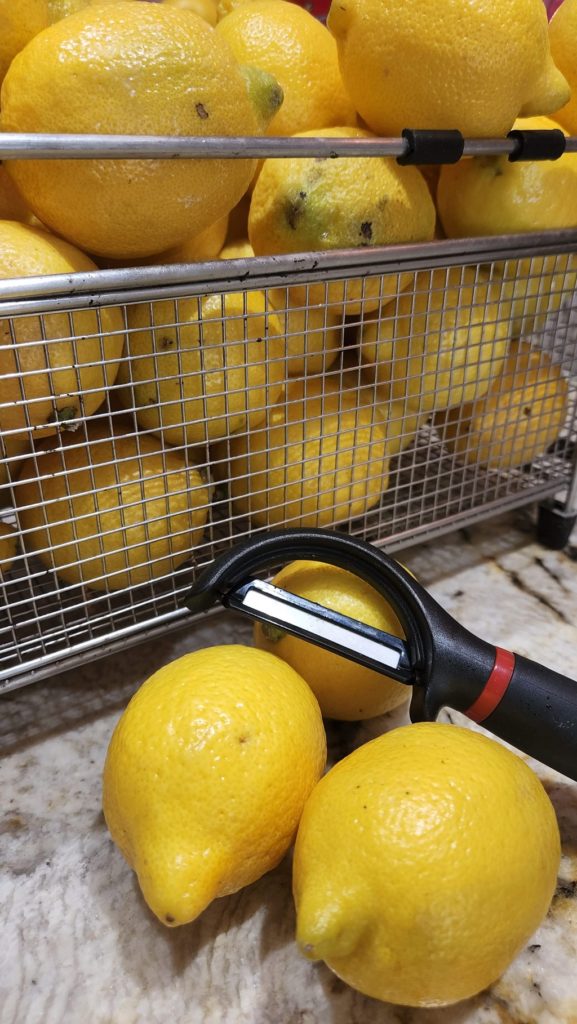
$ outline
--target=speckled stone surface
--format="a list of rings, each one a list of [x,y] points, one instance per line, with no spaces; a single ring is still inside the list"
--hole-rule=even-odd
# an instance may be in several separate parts
[[[452,1008],[428,1011],[394,1007],[365,998],[343,984],[322,964],[311,965],[300,957],[295,945],[289,857],[279,868],[239,894],[216,901],[195,924],[174,931],[165,929],[147,911],[131,872],[107,836],[100,808],[100,778],[107,744],[117,718],[132,692],[156,667],[188,650],[213,643],[247,641],[251,633],[247,622],[224,615],[191,628],[5,696],[0,701],[0,1024],[463,1024],[577,1024],[577,785],[534,763],[555,805],[562,833],[563,857],[558,888],[548,917],[507,972],[488,992]],[[553,554],[534,544],[528,512],[505,517],[404,552],[401,558],[459,621],[490,640],[546,663],[577,678],[577,550]],[[332,760],[403,719],[403,713],[359,725],[328,725]]]

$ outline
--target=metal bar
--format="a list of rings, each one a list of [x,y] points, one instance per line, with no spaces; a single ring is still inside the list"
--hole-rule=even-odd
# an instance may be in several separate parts
[[[394,157],[405,156],[409,143],[403,138],[382,138],[342,139],[318,137],[305,138],[230,136],[203,137],[57,133],[3,133],[0,142],[0,160],[17,159],[191,159],[258,159],[300,157],[370,157],[381,156]],[[497,138],[465,139],[463,156],[509,155],[517,149],[516,140]],[[566,144],[566,152],[577,152],[577,137],[569,137]]]
[[[572,461],[572,467],[571,476],[567,493],[564,503],[564,512],[569,515],[577,512],[577,444],[576,446]]]
[[[40,658],[30,660],[25,667],[32,671],[46,664],[54,663],[63,657],[63,651],[45,652]],[[186,609],[176,609],[164,614],[155,614],[153,622],[156,628],[177,618],[181,618],[186,614],[190,615]],[[94,637],[88,640],[75,643],[74,648],[75,653],[87,652],[99,648],[105,638],[101,637]],[[142,631],[143,623],[134,623],[128,626],[114,630],[112,634],[115,639],[121,640]],[[9,679],[11,674],[10,669],[5,672],[0,672],[0,680]],[[63,660],[67,661],[65,651]]]
[[[261,137],[194,137],[79,134],[45,134],[5,133],[0,138],[0,159],[151,159],[260,159],[290,157],[318,157],[335,158],[341,156],[367,157],[372,156],[403,156],[409,146],[405,139],[360,139]]]
[[[225,395],[224,448],[209,449],[210,431],[188,457],[208,477],[206,530],[186,548],[194,558],[170,572],[160,564],[166,540],[189,530],[187,518],[168,524],[182,504],[183,482],[169,486],[169,446],[161,445],[162,461],[146,474],[165,504],[148,511],[143,536],[126,531],[148,496],[142,488],[109,505],[89,501],[118,490],[133,447],[144,478],[148,451],[144,436],[158,431],[156,420],[138,422],[142,405],[125,381],[108,385],[112,397],[65,446],[70,457],[88,445],[88,479],[62,477],[60,463],[42,464],[57,440],[38,448],[20,479],[39,483],[26,501],[16,485],[6,487],[2,518],[19,529],[21,550],[2,583],[4,612],[0,617],[0,689],[14,688],[54,671],[157,634],[183,621],[179,606],[194,570],[233,542],[275,521],[294,526],[307,511],[308,481],[332,523],[391,551],[571,487],[575,474],[577,379],[576,230],[340,252],[314,253],[158,268],[136,268],[2,283],[16,365],[8,369],[15,397],[4,405],[24,408],[26,435],[31,444],[37,427],[37,395],[29,393],[29,372],[17,361],[27,342],[27,314],[39,315],[33,326],[55,386],[60,367],[50,356],[52,347],[70,343],[74,373],[65,393],[89,397],[102,389],[98,375],[90,384],[82,367],[107,364],[106,320],[81,311],[135,301],[123,311],[133,385],[161,383],[151,396],[161,424],[180,423],[173,439],[183,453],[191,424],[210,423],[214,400]],[[511,428],[506,438],[494,432],[490,458],[482,456],[474,433],[468,434],[465,411],[453,418],[454,442],[436,416],[416,434],[409,405],[442,414],[449,390],[454,407],[499,371],[511,325],[505,289],[515,285],[516,320],[537,319],[524,335],[544,378],[552,387],[561,372],[569,387],[560,412],[537,406],[525,421],[520,393],[511,404]],[[340,490],[304,450],[288,458],[289,434],[275,429],[272,419],[233,425],[236,407],[247,410],[248,373],[265,359],[267,388],[256,402],[268,416],[277,402],[272,392],[278,363],[297,358],[301,380],[317,372],[309,361],[323,357],[322,375],[312,381],[310,410],[288,383],[287,412],[291,425],[317,419],[315,389],[321,379],[319,398],[325,420],[322,438],[337,437],[338,460],[354,457],[357,490]],[[356,448],[352,424],[362,427],[368,380],[376,374],[369,405],[379,406],[378,370],[404,408],[388,409],[406,443],[402,455],[391,463],[389,476],[380,476],[379,453],[371,441]],[[212,371],[186,354],[208,327],[239,359],[240,376],[201,391],[202,409],[191,405],[191,379]],[[298,485],[294,497],[281,488],[273,493],[235,453],[262,449],[294,462]],[[72,518],[74,531],[32,540],[33,525],[20,516],[25,506],[55,511],[50,524],[58,531]],[[260,300],[278,311],[279,326],[251,330],[258,314],[247,302],[251,291],[277,286]],[[124,571],[138,550],[144,579],[129,577],[120,589],[90,590],[91,585]],[[97,459],[97,421],[116,437],[133,438],[132,445]],[[455,358],[439,348],[439,311],[457,326]],[[340,294],[356,306],[345,322],[327,319],[331,296]],[[201,297],[216,294],[221,315],[207,319]],[[86,585],[72,572],[66,583],[56,573],[87,562]],[[492,268],[502,306],[483,289]],[[427,356],[421,370],[401,355],[406,342],[417,359]],[[136,343],[153,330],[153,365],[146,366],[148,343]],[[253,335],[267,340],[259,355],[250,348]],[[527,444],[529,453],[522,464],[510,452]],[[56,575],[41,553],[52,549]],[[334,330],[340,332],[341,356],[336,356]],[[242,294],[242,303],[224,294],[232,290]],[[98,473],[113,465],[115,472],[100,479]],[[527,371],[519,366],[519,391]],[[375,483],[364,493],[364,475]],[[9,436],[19,437],[18,419]]]
[[[470,262],[484,262],[577,252],[577,229],[530,233],[526,235],[508,235],[436,241],[427,243],[317,252],[233,260],[97,271],[67,275],[49,275],[0,281],[0,314],[6,316],[78,307],[78,297],[83,296],[89,306],[142,300],[142,289],[155,288],[154,295],[146,295],[146,300],[204,294],[208,291],[237,291],[246,288],[249,281],[255,288],[287,286],[301,281],[306,274],[307,281],[322,281],[344,277],[399,273],[404,271],[464,265]],[[43,298],[53,300],[43,305],[31,300]]]
[[[193,628],[205,620],[206,616],[221,615],[225,609],[218,606],[201,616],[191,616],[186,608],[176,609],[162,615],[151,615],[151,618],[122,629],[112,628],[109,634],[82,644],[74,644],[71,652],[60,650],[0,671],[0,694],[10,692],[60,672],[84,664],[88,650],[92,661],[126,650],[131,646],[159,637],[170,631],[183,629],[185,623]],[[490,505],[463,513],[437,523],[427,524],[412,530],[403,531],[393,538],[386,537],[370,541],[374,546],[386,548],[387,552],[391,553],[448,533],[461,526],[493,517],[504,511],[524,506],[556,492],[561,484],[558,480],[542,487]],[[189,588],[189,583],[182,592]]]

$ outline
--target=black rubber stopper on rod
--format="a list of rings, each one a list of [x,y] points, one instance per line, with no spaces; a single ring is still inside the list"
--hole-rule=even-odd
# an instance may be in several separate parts
[[[397,162],[401,165],[452,164],[456,163],[461,159],[464,149],[464,138],[458,130],[422,130],[404,129],[401,136],[409,142],[409,147],[405,155],[398,157]]]
[[[564,154],[566,146],[566,137],[561,129],[541,130],[518,130],[514,129],[508,133],[507,138],[515,140],[517,145],[508,158],[510,162],[531,161],[557,160]]]

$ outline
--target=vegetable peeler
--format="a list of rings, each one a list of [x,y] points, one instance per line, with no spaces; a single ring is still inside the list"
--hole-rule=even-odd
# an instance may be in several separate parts
[[[201,573],[184,602],[192,612],[204,611],[219,602],[250,617],[268,623],[413,687],[410,708],[411,721],[434,720],[444,706],[457,710],[512,745],[571,778],[577,780],[577,682],[528,659],[480,639],[452,618],[402,566],[377,548],[347,534],[321,529],[289,529],[276,531],[241,542],[222,555]],[[282,590],[256,576],[297,559],[318,560],[349,570],[367,581],[392,607],[402,625],[406,639],[402,639]]]

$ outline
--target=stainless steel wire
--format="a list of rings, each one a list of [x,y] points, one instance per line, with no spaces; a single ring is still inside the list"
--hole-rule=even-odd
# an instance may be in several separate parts
[[[226,136],[200,137],[150,136],[98,134],[63,134],[1,133],[0,138],[0,160],[17,159],[21,160],[62,158],[73,159],[95,158],[100,159],[219,159],[305,157],[405,157],[409,151],[410,145],[406,138],[337,138],[311,137],[307,138]],[[475,138],[464,140],[463,156],[512,155],[518,151],[520,143],[514,138]],[[577,137],[568,137],[566,142],[565,152],[577,152]]]
[[[547,496],[574,493],[577,390],[577,232],[551,232],[538,235],[299,256],[116,271],[57,278],[0,282],[0,313],[3,329],[0,404],[0,522],[14,528],[18,550],[10,567],[0,559],[0,686],[8,689],[183,622],[182,598],[199,568],[239,538],[275,526],[317,525],[341,528],[391,550]]]

